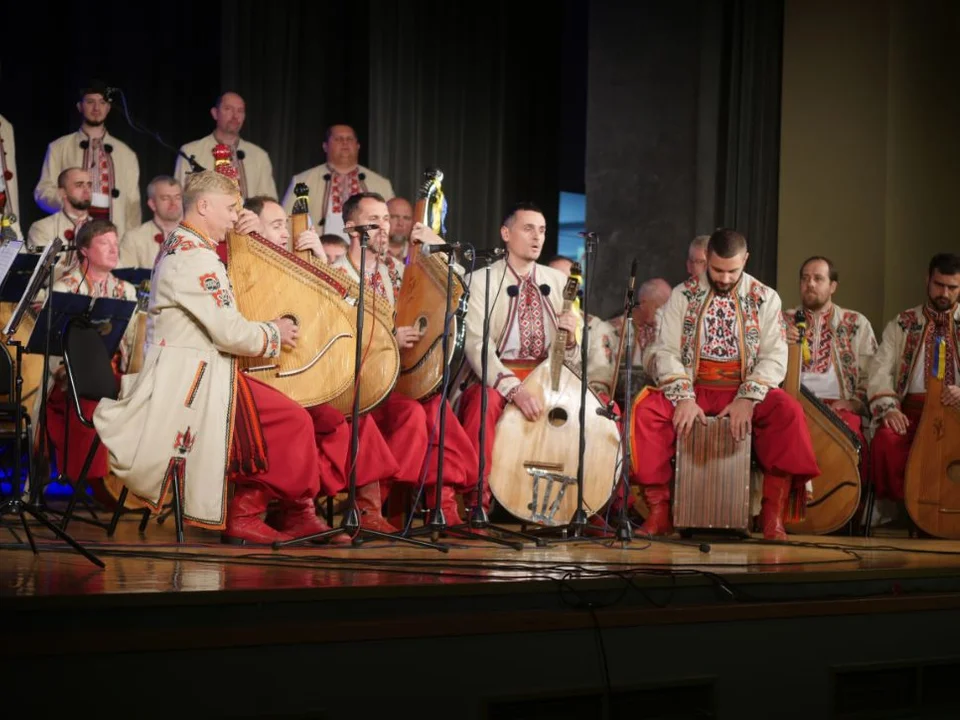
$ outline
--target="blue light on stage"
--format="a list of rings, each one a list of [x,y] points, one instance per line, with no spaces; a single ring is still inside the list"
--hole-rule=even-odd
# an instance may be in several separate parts
[[[576,193],[561,192],[560,197],[558,227],[558,254],[569,258],[575,261],[582,261],[584,252],[584,246],[583,239],[577,233],[585,231],[585,220],[586,210],[585,195]]]

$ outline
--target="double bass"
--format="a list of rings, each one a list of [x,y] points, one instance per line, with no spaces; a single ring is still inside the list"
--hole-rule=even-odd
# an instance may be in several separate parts
[[[356,313],[360,286],[344,273],[317,260],[309,251],[293,252],[276,246],[256,232],[246,236],[230,231],[227,235],[228,272],[239,310],[247,317],[265,319],[288,317],[296,323],[300,332],[296,349],[284,351],[275,359],[238,358],[238,367],[244,372],[276,388],[304,407],[327,404],[347,414],[351,411],[354,397],[354,369],[357,334]],[[367,412],[381,403],[393,389],[399,368],[399,352],[393,333],[392,311],[387,301],[371,293],[365,293],[360,390],[360,412]],[[296,201],[291,218],[294,238],[308,225],[307,187],[303,184],[295,186]]]
[[[566,331],[558,329],[547,358],[523,380],[523,387],[541,402],[543,410],[538,420],[530,422],[514,404],[507,404],[496,427],[489,483],[493,495],[501,505],[516,517],[527,522],[548,526],[564,525],[571,520],[577,508],[577,483],[580,430],[579,415],[582,380],[581,373],[565,364]],[[596,514],[612,495],[621,458],[620,434],[615,421],[598,413],[604,406],[593,390],[587,387],[585,414],[586,449],[583,460],[583,507],[588,516]],[[563,312],[568,312],[578,291],[580,267],[574,264],[563,294]]]
[[[450,365],[450,378],[456,377],[464,360],[466,292],[462,277],[453,273],[451,298],[447,297],[447,262],[442,254],[423,256],[419,243],[411,243],[396,308],[396,326],[401,327],[411,326],[420,330],[422,336],[413,346],[400,350],[400,374],[396,384],[396,391],[418,401],[428,398],[440,389],[444,367],[442,342],[445,318],[456,308],[450,331],[453,341],[449,343],[447,361]],[[445,202],[442,191],[442,172],[438,170],[427,170],[418,195],[413,218],[441,234],[445,210]]]
[[[860,460],[863,449],[858,437],[829,406],[801,384],[801,340],[789,346],[787,371],[783,389],[801,404],[821,474],[812,480],[813,497],[808,501],[804,519],[795,522],[785,523],[785,530],[795,534],[828,534],[845,526],[854,516],[860,503],[861,491]],[[806,321],[799,310],[796,317],[798,325]]]
[[[945,366],[945,338],[937,338],[935,345],[937,361],[926,385],[926,398],[909,455],[904,478],[904,501],[908,514],[917,527],[932,536],[948,539],[960,539],[960,408],[944,406],[942,398]]]

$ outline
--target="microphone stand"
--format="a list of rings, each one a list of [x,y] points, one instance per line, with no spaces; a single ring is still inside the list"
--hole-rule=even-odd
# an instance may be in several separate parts
[[[182,149],[175,148],[171,145],[162,139],[158,131],[151,130],[143,125],[132,117],[128,109],[127,102],[124,92],[120,89],[113,89],[113,93],[107,92],[112,96],[117,93],[120,96],[125,118],[132,129],[140,133],[145,134],[153,138],[158,144],[179,156],[184,158],[189,164],[191,168],[191,173],[196,173],[204,171],[206,169],[198,163],[193,156],[187,156]]]
[[[481,375],[480,379],[481,397],[479,436],[479,461],[476,491],[477,503],[470,509],[467,521],[461,524],[447,528],[447,532],[465,538],[485,541],[512,548],[518,551],[523,550],[523,543],[508,540],[477,531],[493,531],[502,535],[532,541],[539,547],[545,546],[546,542],[538,537],[491,524],[486,510],[483,505],[483,494],[486,464],[485,444],[486,436],[487,395],[489,331],[490,264],[493,258],[485,259],[486,263],[484,270],[484,305],[481,352]],[[478,259],[474,253],[474,262]]]
[[[397,540],[413,545],[448,552],[447,546],[392,534],[367,529],[362,527],[360,516],[356,501],[357,465],[359,446],[360,372],[362,364],[366,277],[366,258],[369,241],[368,229],[364,228],[359,230],[361,251],[359,273],[360,277],[356,317],[357,335],[355,346],[354,383],[350,453],[351,463],[348,484],[348,496],[340,527],[291,540],[274,542],[272,546],[275,550],[290,545],[307,543],[316,540],[321,540],[345,533],[352,538],[354,547],[362,544],[365,536],[388,540]]]

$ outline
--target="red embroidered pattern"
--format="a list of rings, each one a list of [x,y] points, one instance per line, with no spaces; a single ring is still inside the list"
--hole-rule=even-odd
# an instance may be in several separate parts
[[[955,359],[956,347],[952,341],[951,332],[950,311],[936,312],[925,306],[923,311],[927,324],[924,341],[924,378],[932,377],[937,351],[936,339],[942,337],[945,341],[945,354],[944,385],[955,385]]]
[[[542,293],[536,282],[532,271],[526,278],[521,279],[517,301],[518,305],[517,317],[520,336],[519,359],[542,359],[546,354],[546,338],[543,315]]]
[[[703,316],[703,331],[700,355],[705,359],[723,361],[737,360],[740,356],[737,309],[737,304],[732,294],[725,295],[715,295],[706,309]]]
[[[113,197],[113,190],[115,186],[115,173],[111,154],[104,150],[105,136],[101,138],[88,138],[88,144],[84,150],[82,166],[89,170],[95,192],[106,195],[109,203],[108,212],[112,211]]]
[[[331,176],[330,185],[332,196],[332,212],[338,214],[342,212],[342,204],[351,196],[362,191],[359,178],[359,171],[358,167],[349,173],[343,174],[339,173],[332,168],[327,166]]]
[[[832,366],[832,353],[834,334],[831,320],[833,313],[832,307],[828,313],[820,315],[805,311],[808,328],[808,341],[810,345],[811,357],[809,362],[804,362],[803,371],[818,374],[826,374]]]
[[[898,325],[906,334],[903,352],[897,377],[896,389],[899,396],[904,396],[910,379],[910,373],[917,350],[921,343],[924,327],[914,310],[909,310],[902,312],[898,318]]]

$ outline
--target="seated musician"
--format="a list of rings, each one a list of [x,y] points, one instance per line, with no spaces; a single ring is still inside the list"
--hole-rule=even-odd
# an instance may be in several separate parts
[[[182,470],[185,521],[190,524],[224,531],[222,540],[233,543],[268,543],[321,532],[313,501],[318,491],[318,461],[311,420],[303,409],[280,392],[237,371],[236,356],[272,358],[297,343],[298,327],[286,317],[269,322],[249,322],[237,309],[230,282],[216,254],[217,246],[239,219],[237,184],[212,170],[191,175],[184,193],[185,219],[164,242],[153,272],[143,369],[124,383],[119,401],[102,400],[94,416],[95,427],[109,450],[112,472],[136,494],[156,507],[178,467]],[[281,509],[268,526],[261,517],[271,499],[278,499]],[[228,479],[234,482],[234,494],[227,507]]]
[[[421,477],[425,477],[427,490],[425,494],[426,506],[431,509],[435,503],[435,489],[439,443],[440,395],[435,394],[424,402],[418,402],[394,391],[371,414],[399,466],[394,479],[406,483],[419,483]],[[364,192],[350,196],[343,206],[344,231],[351,239],[348,253],[333,264],[358,282],[361,253],[360,234],[350,229],[357,225],[379,225],[379,230],[369,232],[365,272],[368,288],[395,306],[402,283],[404,266],[387,252],[390,229],[390,213],[384,198],[376,193]],[[456,502],[456,491],[467,487],[476,482],[478,460],[473,444],[447,402],[442,409],[446,412],[443,477],[442,510],[447,526],[462,523]],[[416,327],[395,327],[395,335],[400,348],[412,347],[422,335]],[[427,227],[417,222],[411,233],[411,241],[431,245],[444,243]]]
[[[705,422],[706,414],[729,418],[732,436],[739,441],[752,434],[752,447],[765,474],[760,522],[765,539],[785,539],[783,519],[789,498],[793,500],[793,515],[799,515],[804,503],[806,481],[820,474],[800,403],[776,387],[785,379],[787,348],[781,314],[781,300],[775,291],[743,272],[748,256],[746,238],[732,229],[718,229],[709,238],[706,271],[674,288],[664,308],[659,336],[652,347],[650,365],[659,388],[639,400],[633,419],[633,479],[640,484],[650,512],[641,529],[648,534],[670,534],[673,529],[670,512],[672,464],[678,434],[686,436],[697,422]]]
[[[871,413],[877,425],[872,443],[870,469],[878,498],[902,502],[904,497],[904,477],[909,453],[926,398],[926,382],[937,359],[933,350],[937,339],[944,338],[944,377],[942,401],[947,406],[960,408],[960,370],[958,366],[958,350],[960,341],[960,255],[945,253],[934,256],[929,262],[925,303],[902,312],[885,327],[879,348],[870,367],[868,391]]]
[[[397,531],[382,515],[379,483],[391,480],[399,467],[389,448],[369,414],[360,417],[359,431],[360,435],[357,468],[357,508],[363,513],[362,526],[368,529],[388,533]],[[313,421],[315,440],[319,452],[320,496],[333,496],[346,490],[348,482],[351,441],[350,426],[341,412],[326,405],[317,405],[306,409]],[[287,215],[277,200],[263,196],[246,199],[245,209],[256,214],[260,222],[260,234],[270,242],[285,249],[290,248],[290,233]],[[311,228],[302,232],[294,244],[296,250],[308,250],[321,260],[326,261],[320,237]],[[344,535],[333,535],[332,542],[346,544],[351,540]]]
[[[506,246],[506,258],[491,264],[490,275],[489,328],[487,388],[480,387],[485,288],[481,271],[471,284],[466,323],[465,357],[467,361],[454,387],[463,393],[458,399],[461,422],[477,451],[485,454],[485,473],[489,475],[496,426],[506,404],[513,402],[528,420],[537,420],[543,411],[541,402],[522,385],[522,381],[546,358],[558,329],[567,330],[566,360],[579,368],[580,353],[577,335],[579,316],[572,312],[563,313],[563,293],[567,278],[562,272],[538,263],[545,242],[546,222],[542,211],[533,203],[519,203],[508,210],[502,222],[501,237]],[[490,508],[491,492],[485,475],[482,499],[477,499],[474,490],[467,495],[468,506],[482,500],[484,508]],[[484,448],[479,447],[482,391],[488,396]]]
[[[119,244],[117,228],[110,220],[93,218],[81,226],[75,239],[77,264],[58,279],[52,288],[56,292],[127,300],[133,302],[137,300],[136,288],[111,274],[118,264]],[[46,413],[48,434],[56,452],[57,461],[61,472],[75,482],[79,477],[86,457],[96,437],[96,431],[86,427],[79,421],[73,407],[67,415],[66,368],[61,364],[62,358],[51,358],[53,385],[47,400]],[[124,373],[133,354],[133,344],[136,334],[136,322],[130,321],[114,358],[114,369],[118,375]],[[95,488],[99,485],[95,482],[109,473],[107,451],[101,444],[87,473],[87,478]],[[81,400],[81,405],[87,418],[97,404],[93,401]]]
[[[831,408],[858,437],[863,451],[861,455],[861,475],[865,476],[863,471],[867,454],[867,446],[862,427],[863,418],[868,415],[866,392],[869,366],[878,345],[871,325],[865,316],[858,312],[841,308],[833,303],[832,298],[838,287],[838,273],[832,261],[826,257],[814,256],[805,261],[800,270],[801,307],[784,311],[783,317],[787,327],[787,341],[792,344],[801,340],[796,324],[797,312],[802,312],[806,322],[801,379],[803,385]]]

